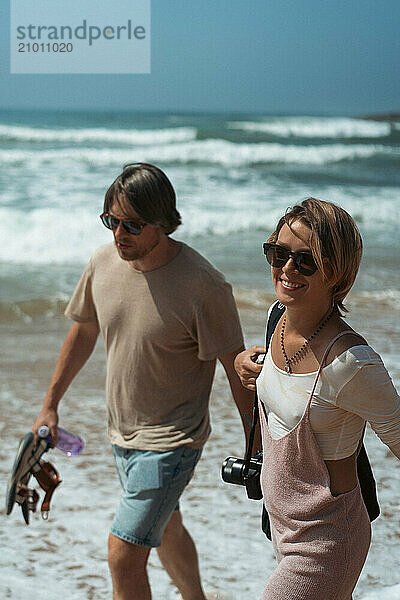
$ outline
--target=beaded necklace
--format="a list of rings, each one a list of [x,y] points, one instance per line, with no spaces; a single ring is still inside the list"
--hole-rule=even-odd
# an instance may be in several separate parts
[[[297,363],[301,361],[307,353],[309,348],[309,344],[317,335],[323,328],[327,323],[334,313],[335,309],[334,307],[328,315],[321,323],[311,336],[307,338],[303,345],[300,348],[292,357],[288,358],[284,345],[284,336],[286,321],[286,314],[284,317],[282,324],[280,335],[280,340],[282,352],[285,360],[285,371],[289,374],[292,372],[291,367],[291,363]]]

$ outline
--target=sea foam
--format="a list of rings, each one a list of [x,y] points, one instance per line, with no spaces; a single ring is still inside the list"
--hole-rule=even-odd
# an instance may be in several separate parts
[[[99,143],[103,142],[111,144],[134,145],[160,144],[178,142],[183,142],[195,139],[197,134],[196,128],[190,127],[182,127],[159,129],[152,130],[148,129],[144,130],[140,129],[111,129],[96,127],[97,128],[52,129],[5,125],[0,125],[0,142],[7,142],[18,141],[44,143],[48,142],[52,142],[80,144],[90,142]]]
[[[180,143],[136,146],[134,150],[79,147],[39,150],[33,152],[20,149],[0,150],[0,161],[5,165],[26,166],[37,170],[43,166],[65,162],[78,165],[82,162],[87,165],[98,166],[120,165],[130,161],[140,161],[182,165],[209,164],[225,167],[246,167],[259,165],[278,164],[310,165],[317,166],[342,162],[361,161],[378,158],[397,161],[400,157],[399,148],[378,144],[327,144],[302,146],[273,143],[236,143],[219,139],[207,139]]]
[[[280,137],[288,138],[292,137],[315,138],[379,138],[389,136],[392,128],[390,123],[384,122],[377,122],[359,119],[345,118],[301,117],[288,117],[281,119],[274,119],[251,121],[232,121],[227,124],[228,128],[241,130],[254,133],[265,133]]]

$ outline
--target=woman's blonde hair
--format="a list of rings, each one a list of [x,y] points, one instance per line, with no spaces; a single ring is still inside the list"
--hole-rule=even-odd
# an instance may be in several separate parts
[[[288,209],[285,215],[280,219],[276,228],[268,241],[276,243],[280,231],[285,223],[290,227],[295,222],[300,221],[306,225],[311,231],[309,242],[311,252],[319,270],[331,288],[334,305],[342,312],[349,312],[343,303],[356,278],[361,260],[363,247],[361,235],[352,217],[342,208],[332,203],[309,197],[300,204]]]

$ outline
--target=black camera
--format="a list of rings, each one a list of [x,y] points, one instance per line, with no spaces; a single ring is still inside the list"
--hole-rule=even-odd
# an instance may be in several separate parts
[[[222,465],[221,474],[223,481],[228,483],[242,485],[246,487],[248,498],[257,500],[262,498],[262,492],[260,482],[260,476],[263,458],[262,455],[262,451],[257,451],[250,460],[248,472],[246,474],[245,470],[246,460],[241,458],[231,457],[226,458]]]

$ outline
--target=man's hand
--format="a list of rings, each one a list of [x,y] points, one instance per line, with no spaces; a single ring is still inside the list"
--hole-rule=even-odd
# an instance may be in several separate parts
[[[58,438],[57,428],[58,422],[58,415],[57,410],[50,408],[42,408],[32,427],[32,432],[36,435],[34,440],[35,446],[38,442],[38,429],[42,426],[46,425],[49,429],[49,434],[51,437],[51,444],[53,448],[57,444]]]
[[[257,346],[253,346],[237,355],[234,362],[234,366],[237,373],[243,386],[252,391],[256,391],[256,380],[262,369],[262,364],[256,364],[255,360],[258,355],[266,351],[265,347]]]

